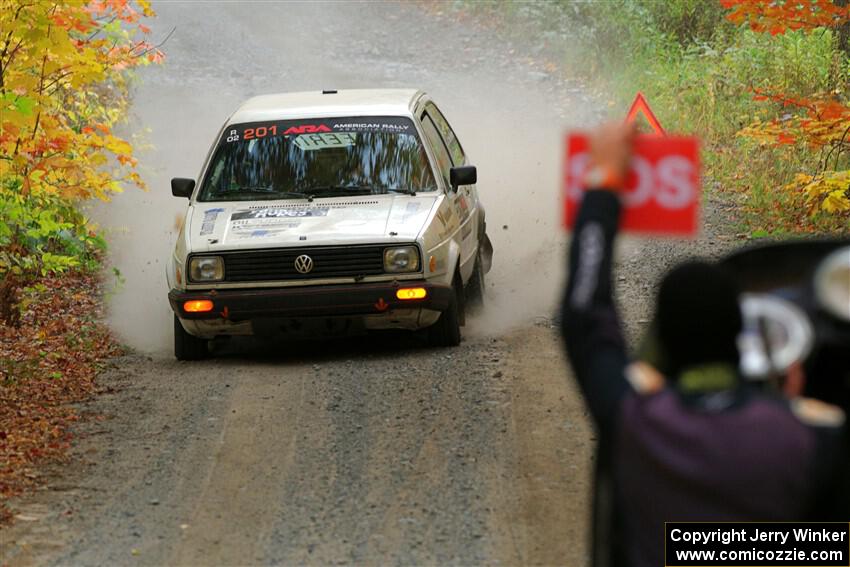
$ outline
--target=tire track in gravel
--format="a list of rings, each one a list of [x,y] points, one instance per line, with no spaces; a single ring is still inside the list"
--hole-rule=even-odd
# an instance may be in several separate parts
[[[268,561],[289,563],[386,562],[404,564],[429,562],[485,561],[487,542],[481,542],[487,532],[480,503],[492,500],[486,478],[477,473],[477,462],[491,457],[481,450],[482,440],[502,417],[490,415],[486,380],[481,377],[488,365],[471,368],[491,340],[469,341],[453,351],[406,350],[404,360],[398,360],[393,352],[361,353],[359,360],[345,362],[342,371],[328,371],[327,430],[315,434],[315,447],[307,447],[297,461],[293,478],[303,478],[321,471],[320,486],[292,483],[283,496],[296,513],[281,515]],[[325,377],[325,363],[319,369]]]
[[[207,468],[191,509],[187,514],[188,525],[169,563],[179,565],[203,564],[213,551],[220,564],[241,564],[262,560],[262,554],[257,554],[267,536],[264,530],[278,514],[285,514],[287,510],[268,505],[285,483],[299,447],[299,435],[305,407],[305,371],[302,365],[291,369],[283,376],[265,372],[261,380],[250,379],[244,368],[235,384],[223,417],[224,423],[210,455],[211,464]],[[278,416],[281,412],[289,417],[284,422]]]

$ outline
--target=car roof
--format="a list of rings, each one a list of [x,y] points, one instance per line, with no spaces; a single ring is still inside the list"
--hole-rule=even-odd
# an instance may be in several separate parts
[[[424,93],[415,89],[350,89],[335,91],[310,91],[264,95],[253,97],[242,104],[228,120],[229,124],[300,118],[339,117],[352,116],[411,116],[413,106]]]

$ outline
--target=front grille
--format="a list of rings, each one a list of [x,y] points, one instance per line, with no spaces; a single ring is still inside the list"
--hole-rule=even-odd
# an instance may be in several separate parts
[[[225,282],[253,282],[283,280],[300,280],[378,275],[384,275],[383,260],[383,252],[386,246],[350,246],[346,247],[306,247],[227,253],[223,254],[225,269]],[[299,273],[295,267],[295,259],[302,255],[308,255],[313,260],[313,270],[306,274]]]

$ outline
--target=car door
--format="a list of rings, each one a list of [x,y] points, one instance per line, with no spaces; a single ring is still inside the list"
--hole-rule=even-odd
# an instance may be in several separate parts
[[[434,150],[438,165],[445,180],[446,187],[450,187],[449,178],[450,167],[466,165],[467,161],[465,154],[455,134],[442,114],[433,103],[428,102],[420,117],[425,134]],[[465,281],[471,273],[477,251],[477,225],[478,221],[476,187],[472,186],[460,186],[456,192],[449,190],[447,196],[453,213],[457,216],[460,226],[459,243],[460,247],[461,271]]]

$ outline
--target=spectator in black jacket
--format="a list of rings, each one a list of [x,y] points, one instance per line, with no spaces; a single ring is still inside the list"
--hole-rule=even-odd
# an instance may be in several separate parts
[[[570,276],[563,302],[562,329],[574,373],[600,435],[595,475],[593,556],[595,566],[663,566],[664,521],[780,521],[837,519],[826,503],[837,482],[838,437],[842,434],[843,412],[820,402],[784,399],[751,389],[739,378],[736,339],[742,325],[735,279],[713,264],[691,261],[672,270],[660,285],[656,308],[657,338],[666,362],[666,377],[648,364],[629,361],[618,315],[611,297],[612,248],[622,210],[619,195],[630,159],[634,133],[630,127],[612,124],[594,133],[591,140],[591,168],[572,240],[569,263]]]

